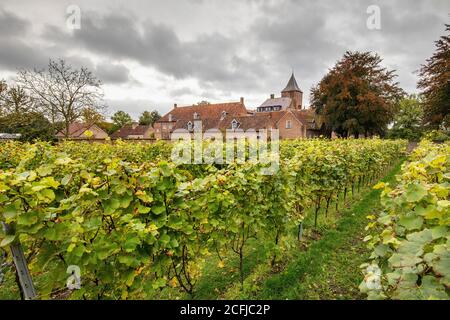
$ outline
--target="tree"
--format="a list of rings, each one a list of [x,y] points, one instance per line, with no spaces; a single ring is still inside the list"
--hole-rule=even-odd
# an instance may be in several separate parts
[[[450,127],[450,25],[446,25],[446,30],[449,34],[442,36],[436,43],[436,50],[432,57],[426,60],[426,64],[421,67],[419,74],[421,78],[418,83],[418,87],[423,90],[422,93],[424,97],[424,109],[425,115],[424,120],[427,125],[434,129],[442,128],[445,129]]]
[[[127,124],[129,124],[133,121],[129,114],[123,111],[117,111],[111,118],[116,127],[120,128]]]
[[[142,125],[149,125],[153,126],[155,122],[159,120],[161,117],[161,116],[158,111],[154,110],[152,112],[146,111],[144,111],[141,115],[139,119],[139,124]]]
[[[81,117],[84,123],[95,124],[102,122],[106,121],[105,120],[104,116],[100,113],[94,108],[90,107],[85,107],[81,112]]]
[[[0,97],[4,112],[9,113],[28,112],[32,111],[34,103],[33,99],[27,94],[23,87],[17,85],[11,87],[4,92]]]
[[[333,131],[342,136],[347,137],[353,133],[357,138],[361,134],[367,135],[376,134],[384,134],[387,128],[387,124],[391,122],[393,118],[395,104],[403,95],[403,91],[394,80],[396,76],[394,70],[389,71],[381,66],[382,60],[379,55],[368,52],[346,52],[341,60],[337,62],[334,66],[311,91],[311,98],[312,106],[317,114],[322,115],[328,134]]]
[[[7,85],[5,80],[0,80],[0,115],[6,113],[6,108],[5,108],[3,100],[7,90]]]
[[[30,112],[27,111],[23,112],[15,112],[7,114],[0,118],[0,132],[13,133],[17,133],[21,134],[20,140],[30,142],[37,139],[40,140],[53,140],[55,131],[46,117],[41,113],[33,111]]]
[[[415,95],[411,95],[404,98],[399,101],[396,107],[396,112],[394,118],[393,127],[389,131],[388,136],[391,138],[395,138],[406,139],[416,141],[420,140],[423,133],[423,129],[422,125],[424,112],[423,114],[422,102],[420,97]]]
[[[206,100],[203,100],[199,102],[195,105],[199,106],[210,105],[210,102]]]
[[[86,68],[75,69],[70,66],[63,60],[54,61],[50,59],[48,67],[48,70],[22,70],[18,72],[17,82],[27,90],[36,101],[39,101],[39,105],[43,112],[51,119],[52,124],[61,119],[64,125],[64,131],[66,138],[69,134],[69,124],[79,119],[84,108],[89,107],[98,111],[104,109],[100,102],[103,96],[101,89],[101,82]]]

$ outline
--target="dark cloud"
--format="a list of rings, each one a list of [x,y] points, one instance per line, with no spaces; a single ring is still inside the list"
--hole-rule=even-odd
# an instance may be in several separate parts
[[[253,81],[264,74],[265,67],[258,62],[238,56],[240,42],[235,39],[217,33],[200,35],[195,40],[187,41],[182,41],[171,27],[148,20],[141,25],[137,24],[137,19],[133,16],[113,13],[102,15],[92,12],[83,13],[82,28],[71,33],[58,30],[51,26],[47,26],[44,36],[47,40],[62,41],[69,47],[77,47],[82,46],[85,50],[108,57],[113,60],[132,59],[144,65],[153,67],[165,74],[172,76],[177,79],[196,78],[202,82],[219,83],[246,87],[244,82]]]
[[[187,87],[183,87],[181,88],[173,89],[169,91],[169,94],[173,97],[178,97],[186,95],[189,95],[193,93],[193,91],[191,88]]]
[[[307,98],[309,90],[347,50],[374,51],[381,55],[385,65],[398,70],[400,83],[407,91],[414,91],[418,75],[412,74],[434,52],[434,43],[444,32],[444,24],[449,22],[450,2],[443,0],[426,1],[416,0],[360,0],[356,1],[340,0],[326,0],[308,1],[286,0],[269,1],[257,0],[245,1],[231,0],[226,4],[235,9],[231,12],[221,10],[223,2],[216,0],[189,0],[181,4],[172,0],[148,3],[130,1],[103,6],[83,5],[81,25],[81,30],[70,30],[47,21],[45,17],[33,17],[33,21],[4,10],[0,10],[0,67],[9,70],[19,67],[33,67],[47,62],[49,58],[63,57],[76,66],[86,66],[105,82],[114,85],[127,84],[131,87],[136,85],[134,74],[139,67],[134,68],[134,62],[141,66],[158,71],[164,82],[175,84],[160,90],[168,95],[166,100],[197,94],[195,90],[179,84],[178,80],[195,80],[201,93],[199,98],[234,100],[241,95],[261,96],[263,101],[269,93],[278,93],[288,80],[291,70],[295,70],[297,79]],[[381,10],[381,30],[370,30],[365,26],[368,15],[366,11],[369,5],[378,5]],[[170,20],[152,14],[156,8],[165,6],[170,9]],[[212,23],[210,18],[202,24],[200,12],[207,7],[209,17],[218,17]],[[39,20],[44,28],[34,30],[35,19]],[[50,3],[42,3],[48,6],[48,14],[53,14]],[[122,10],[123,6],[129,9],[139,6],[139,10]],[[160,103],[166,106],[171,105],[166,101]],[[177,8],[188,10],[189,15]],[[194,30],[185,31],[192,25]]]
[[[104,83],[109,84],[118,84],[127,83],[130,79],[130,72],[128,68],[122,65],[118,64],[111,64],[103,63],[98,65],[95,72],[96,76]]]
[[[0,8],[0,37],[11,37],[25,34],[28,30],[30,26],[30,22],[26,21],[26,20],[21,18],[13,13]]]
[[[15,71],[21,68],[42,68],[48,64],[48,57],[44,53],[32,46],[19,39],[0,39],[1,44],[0,47],[0,68],[10,71]]]

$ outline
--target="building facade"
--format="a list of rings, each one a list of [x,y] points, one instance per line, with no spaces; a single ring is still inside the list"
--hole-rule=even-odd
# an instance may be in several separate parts
[[[90,124],[78,122],[74,122],[69,125],[68,132],[69,136],[67,138],[64,131],[59,131],[56,135],[57,139],[62,139],[66,138],[73,139],[85,139],[89,138],[94,139],[105,139],[110,136],[102,129],[95,124]],[[89,130],[89,135],[88,133]]]
[[[316,116],[312,110],[303,108],[303,94],[298,85],[293,73],[286,86],[281,92],[281,96],[277,97],[273,94],[254,111],[248,110],[245,106],[243,97],[239,102],[197,105],[179,107],[175,104],[173,109],[165,115],[158,121],[154,124],[155,136],[158,139],[170,139],[173,132],[177,129],[184,129],[190,132],[201,126],[203,131],[214,129],[218,129],[223,132],[227,130],[234,130],[241,129],[245,131],[252,129],[257,131],[263,129],[278,129],[281,140],[282,139],[311,138],[320,134],[316,122]]]
[[[150,139],[155,138],[154,133],[154,128],[150,125],[140,125],[137,123],[131,123],[133,124],[128,124],[124,126],[115,132],[111,135],[111,138],[116,139]]]

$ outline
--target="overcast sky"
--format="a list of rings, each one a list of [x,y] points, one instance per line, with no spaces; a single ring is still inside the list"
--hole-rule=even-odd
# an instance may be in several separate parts
[[[18,68],[44,67],[50,58],[63,58],[76,66],[87,66],[104,84],[105,99],[109,106],[109,115],[118,110],[125,110],[136,118],[144,110],[156,109],[164,114],[175,104],[186,105],[205,100],[212,102],[238,101],[241,96],[245,97],[247,108],[256,108],[272,93],[279,95],[294,70],[299,85],[304,93],[304,104],[309,105],[309,91],[347,50],[374,51],[381,55],[385,67],[397,70],[399,84],[408,92],[416,92],[417,70],[434,51],[434,41],[444,34],[445,23],[450,23],[450,0],[343,0],[310,1],[284,0],[189,0],[139,1],[135,0],[95,1],[36,0],[32,1],[0,0],[0,77],[12,81]],[[367,9],[371,4],[380,7],[381,28],[372,30],[367,27]],[[67,7],[76,4],[81,10],[80,29],[69,29]]]

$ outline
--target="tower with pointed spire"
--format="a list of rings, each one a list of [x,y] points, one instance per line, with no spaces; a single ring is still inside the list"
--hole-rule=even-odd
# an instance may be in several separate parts
[[[290,78],[288,83],[281,93],[282,97],[286,97],[292,99],[291,108],[296,109],[302,109],[302,103],[303,93],[300,89],[295,78],[294,73],[293,71],[292,74]]]

